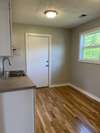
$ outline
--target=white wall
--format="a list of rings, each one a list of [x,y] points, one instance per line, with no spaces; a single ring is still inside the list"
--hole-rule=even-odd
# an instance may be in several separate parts
[[[95,28],[99,27],[100,29],[100,18],[89,22],[85,24],[83,24],[73,29],[72,34],[72,42],[70,50],[71,56],[70,61],[71,59],[70,69],[71,67],[70,72],[70,82],[75,85],[86,90],[86,91],[91,93],[99,97],[100,97],[100,64],[95,64],[83,63],[78,61],[79,49],[79,33],[82,32]]]
[[[26,70],[25,50],[26,45],[25,38],[25,33],[32,33],[47,34],[51,34],[52,36],[52,84],[62,84],[68,82],[68,77],[69,73],[68,69],[69,65],[69,39],[70,31],[68,30],[63,29],[59,28],[44,27],[40,26],[27,25],[21,24],[13,24],[13,43],[14,47],[18,49],[18,55],[11,59],[13,64],[11,68],[11,69],[16,70],[16,69],[19,70],[19,69]]]

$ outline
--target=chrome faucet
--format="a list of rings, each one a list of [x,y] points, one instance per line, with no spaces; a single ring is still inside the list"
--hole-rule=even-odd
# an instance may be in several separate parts
[[[4,58],[3,56],[2,63],[2,77],[5,77],[5,60],[6,62],[6,59],[11,67],[10,59],[9,58],[5,56]]]

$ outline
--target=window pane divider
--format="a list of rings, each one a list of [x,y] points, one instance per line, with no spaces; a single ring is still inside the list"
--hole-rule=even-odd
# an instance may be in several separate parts
[[[86,48],[100,48],[100,45],[97,45],[93,46],[84,46],[83,49]]]

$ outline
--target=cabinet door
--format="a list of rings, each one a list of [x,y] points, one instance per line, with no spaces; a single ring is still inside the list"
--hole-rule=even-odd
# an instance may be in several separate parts
[[[34,91],[33,89],[31,90],[18,91],[12,92],[8,92],[0,94],[0,133],[34,133],[34,112],[35,114],[34,109]]]
[[[11,28],[10,23],[10,4],[9,0],[0,0],[0,56],[10,56],[11,53],[9,52],[11,52],[10,47],[11,43],[10,45],[11,42],[10,33],[10,26]]]

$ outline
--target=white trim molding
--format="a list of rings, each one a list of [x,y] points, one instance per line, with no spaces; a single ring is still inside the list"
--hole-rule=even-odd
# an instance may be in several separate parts
[[[50,88],[57,87],[66,86],[70,85],[67,83],[63,83],[65,84],[54,84],[50,85]]]
[[[88,92],[85,90],[81,88],[77,87],[77,86],[70,83],[68,83],[67,86],[69,86],[77,90],[78,91],[79,91],[84,94],[93,99],[99,102],[100,102],[100,98],[89,92]]]
[[[48,37],[49,41],[48,52],[48,62],[49,60],[48,64],[49,62],[48,73],[48,85],[50,88],[51,84],[52,70],[52,35],[50,34],[45,34],[31,33],[30,32],[25,34],[26,36],[25,35],[26,39],[26,73],[27,71],[27,56],[28,50],[27,51],[28,42],[28,36],[35,36],[44,37]]]
[[[100,102],[100,98],[96,96],[89,92],[88,92],[85,90],[79,87],[77,87],[77,86],[70,83],[66,83],[62,84],[56,84],[50,85],[50,88],[56,87],[60,87],[63,86],[61,87],[65,86],[69,86],[76,90],[80,92],[93,99],[93,100],[97,100],[95,101]]]

